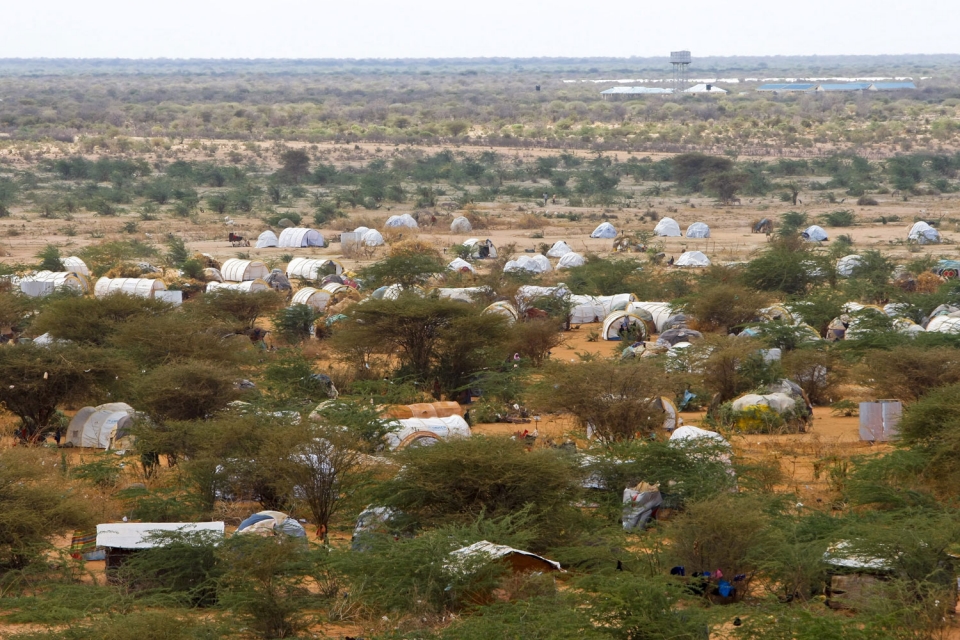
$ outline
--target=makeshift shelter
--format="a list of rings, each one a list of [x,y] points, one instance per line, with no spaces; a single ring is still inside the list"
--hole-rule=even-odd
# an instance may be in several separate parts
[[[706,255],[699,251],[689,251],[684,253],[675,261],[674,266],[683,267],[706,267],[711,264],[709,259]]]
[[[687,228],[685,236],[688,238],[710,238],[710,229],[708,225],[702,222],[695,222]]]
[[[270,273],[264,280],[270,288],[278,291],[287,292],[292,291],[292,286],[289,280],[282,270],[278,269],[273,269]]]
[[[772,231],[773,225],[772,221],[768,218],[764,218],[760,220],[753,226],[752,231],[754,233],[769,233]]]
[[[520,255],[517,259],[509,261],[504,267],[504,272],[512,272],[524,270],[533,273],[545,273],[553,270],[552,266],[547,258],[541,254],[537,254],[531,257],[526,255]]]
[[[457,272],[466,271],[471,273],[475,273],[474,267],[468,262],[459,257],[451,261],[447,266],[448,270]]]
[[[661,346],[670,347],[682,343],[691,343],[696,340],[702,339],[702,333],[694,330],[683,327],[663,330],[658,337],[657,344]]]
[[[222,538],[225,530],[223,521],[217,522],[168,522],[158,523],[126,522],[97,524],[96,546],[104,549],[106,558],[106,569],[117,570],[129,556],[141,550],[162,547],[164,542],[159,536],[165,533],[204,533],[212,537]]]
[[[471,238],[464,241],[463,246],[471,248],[471,257],[475,259],[490,258],[497,258],[498,254],[493,242],[489,239],[482,241],[476,238]]]
[[[673,310],[668,302],[641,302],[632,302],[627,308],[628,312],[637,309],[642,309],[650,313],[657,333],[663,332],[666,328],[665,325],[667,321],[673,314]]]
[[[932,318],[927,325],[926,330],[928,331],[953,334],[960,333],[960,318],[942,315]]]
[[[581,254],[574,252],[570,252],[563,255],[558,262],[557,269],[567,269],[582,266],[587,262]]]
[[[67,428],[64,444],[68,446],[104,449],[112,449],[115,441],[126,435],[135,415],[135,411],[130,405],[119,402],[105,404],[94,407],[90,406],[81,408],[71,420]]]
[[[560,283],[556,286],[551,287],[532,285],[524,285],[518,288],[515,298],[517,302],[521,306],[542,297],[551,297],[564,298],[571,295],[569,290],[564,283]]]
[[[862,264],[862,259],[860,255],[853,255],[845,256],[839,259],[836,266],[837,274],[844,278],[852,276],[854,270]]]
[[[31,297],[43,297],[51,294],[58,289],[69,289],[83,294],[89,290],[89,283],[84,276],[75,272],[61,272],[41,271],[33,275],[22,279],[19,283],[20,292]]]
[[[321,247],[325,246],[324,238],[320,232],[314,229],[306,228],[293,227],[282,230],[278,240],[278,246],[282,248]]]
[[[471,433],[470,428],[464,418],[458,415],[452,415],[447,417],[398,419],[389,424],[397,428],[385,436],[386,445],[392,450],[412,446],[422,446],[423,437],[427,437],[427,442],[446,439],[470,437]]]
[[[257,248],[266,248],[277,247],[279,242],[278,238],[272,230],[266,230],[259,235],[255,246]]]
[[[254,280],[249,280],[242,282],[209,282],[206,286],[205,292],[209,293],[222,290],[243,292],[244,293],[253,293],[270,290],[269,284],[261,278]]]
[[[421,419],[434,418],[444,418],[452,416],[463,416],[463,410],[459,403],[451,401],[440,401],[431,403],[419,403],[407,405],[392,405],[386,408],[384,412],[384,417],[398,419],[406,419],[417,418]]]
[[[493,313],[505,316],[511,325],[519,319],[519,315],[514,305],[506,301],[499,301],[493,303],[484,309],[483,313]]]
[[[637,486],[625,488],[622,496],[623,509],[621,520],[624,531],[635,531],[644,529],[648,521],[656,516],[657,511],[664,501],[658,486],[641,481]]]
[[[674,430],[668,441],[675,442],[705,440],[711,440],[719,444],[724,445],[729,447],[729,442],[718,433],[693,426],[685,425]]]
[[[101,277],[96,283],[94,287],[94,293],[95,297],[102,297],[117,293],[122,293],[140,297],[153,298],[157,291],[165,290],[165,285],[163,281],[159,279],[131,278],[111,278]]]
[[[611,239],[617,237],[617,232],[613,225],[608,222],[604,222],[597,226],[590,236],[592,238],[596,238]]]
[[[876,601],[881,601],[887,597],[886,584],[894,573],[893,563],[889,559],[864,555],[856,552],[850,542],[842,541],[830,547],[823,555],[823,559],[828,568],[830,580],[826,590],[826,605],[833,609],[856,609]],[[956,580],[952,586],[956,589]]]
[[[302,257],[297,257],[290,261],[286,268],[286,273],[289,278],[301,278],[309,280],[316,280],[328,275],[339,275],[343,273],[343,267],[338,261],[331,259],[318,259]]]
[[[681,232],[679,224],[673,219],[669,217],[666,217],[659,220],[654,230],[654,234],[657,236],[666,237],[681,237]]]
[[[463,216],[459,216],[452,221],[450,227],[451,233],[462,234],[468,233],[472,231],[472,225],[468,219]]]
[[[770,414],[776,414],[781,416],[792,413],[797,411],[797,401],[792,397],[784,393],[754,394],[744,394],[732,402],[732,409],[740,415],[735,426],[739,429],[746,431],[758,430],[764,427]]]
[[[330,301],[331,295],[329,292],[311,287],[306,287],[297,291],[292,298],[291,305],[302,304],[312,307],[317,312],[323,312]]]
[[[368,227],[363,226],[359,226],[352,232],[358,235],[357,236],[361,237],[367,232],[370,230]]]
[[[330,283],[323,285],[321,289],[331,295],[335,302],[345,298],[350,298],[356,300],[360,300],[360,294],[356,289],[347,285],[334,282],[330,282]]]
[[[385,225],[388,228],[418,228],[418,222],[409,214],[405,213],[401,215],[392,215],[386,220]]]
[[[81,258],[74,256],[69,256],[61,260],[64,267],[64,270],[68,272],[73,272],[83,276],[89,277],[91,274],[89,269],[86,264]]]
[[[204,280],[208,282],[210,281],[223,282],[224,280],[221,273],[219,269],[215,268],[205,268],[203,271],[204,276]]]
[[[622,310],[612,312],[604,319],[602,335],[605,340],[622,340],[629,337],[631,342],[646,340],[648,333],[648,327],[642,316]]]
[[[439,288],[433,290],[440,299],[451,299],[469,303],[473,303],[490,292],[489,288],[481,286],[482,287],[471,287],[455,288],[451,287]]]
[[[306,532],[301,524],[295,519],[282,512],[267,510],[253,514],[242,521],[236,530],[235,535],[250,534],[264,536],[275,536],[284,535],[292,537],[305,538]]]
[[[562,258],[564,255],[573,251],[566,242],[559,240],[553,244],[551,248],[546,252],[546,256],[552,258]]]
[[[269,274],[269,270],[263,262],[259,261],[232,258],[225,261],[222,265],[220,270],[223,277],[224,281],[239,282],[250,280],[263,279]]]
[[[924,221],[918,221],[913,225],[908,234],[908,240],[916,242],[920,244],[937,244],[941,242],[941,237],[939,231]]]
[[[493,544],[487,541],[481,541],[457,550],[450,553],[446,568],[454,573],[467,574],[479,566],[494,561],[504,562],[514,573],[529,572],[540,572],[563,571],[560,563],[545,558],[536,554],[502,545]]]
[[[811,242],[820,242],[828,240],[828,236],[825,230],[821,227],[817,225],[812,225],[800,234],[804,240]]]
[[[672,431],[682,425],[683,421],[679,414],[677,407],[670,399],[665,396],[661,396],[652,401],[653,406],[664,411],[665,417],[663,424],[663,428],[668,431]]]
[[[360,238],[360,242],[365,246],[372,247],[380,246],[384,245],[384,239],[381,233],[373,228],[365,232]]]

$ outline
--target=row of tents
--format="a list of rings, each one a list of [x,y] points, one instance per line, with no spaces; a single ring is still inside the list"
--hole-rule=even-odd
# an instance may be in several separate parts
[[[666,217],[659,220],[654,229],[654,235],[662,237],[682,237],[681,229],[677,221],[669,217]],[[688,226],[685,234],[687,238],[693,238],[698,239],[710,237],[710,228],[706,223],[700,222],[694,222]],[[611,239],[617,237],[618,233],[613,225],[608,222],[604,222],[597,226],[590,236],[592,238],[598,238]]]

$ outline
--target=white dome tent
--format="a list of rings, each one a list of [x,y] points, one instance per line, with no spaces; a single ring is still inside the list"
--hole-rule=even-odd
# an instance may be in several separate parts
[[[409,214],[405,214],[399,215],[393,215],[388,218],[385,223],[385,226],[389,228],[418,228],[418,222]]]
[[[452,221],[450,227],[451,233],[464,234],[472,232],[472,226],[469,220],[463,216],[459,216]]]
[[[302,304],[312,307],[317,313],[321,312],[325,309],[331,298],[331,294],[324,290],[311,287],[304,287],[296,292],[291,301],[291,305]]]
[[[313,229],[293,227],[282,230],[277,245],[282,248],[323,247],[325,246],[324,238],[320,232]]]
[[[838,274],[842,277],[850,277],[855,269],[862,264],[862,259],[860,255],[855,254],[842,257],[838,260],[836,269]]]
[[[546,253],[547,257],[554,258],[562,258],[564,255],[573,251],[565,241],[559,239]]]
[[[702,222],[694,222],[693,224],[689,225],[686,231],[686,237],[700,239],[710,237],[710,229],[708,225]]]
[[[301,278],[311,280],[319,279],[327,275],[339,275],[343,273],[343,268],[341,264],[335,260],[331,259],[318,259],[302,257],[298,257],[290,261],[286,268],[286,274],[288,278]]]
[[[484,257],[493,258],[497,258],[497,250],[490,239],[486,239],[485,241],[481,241],[477,238],[470,238],[463,242],[463,246],[471,248],[471,257],[478,259]],[[486,256],[481,255],[485,252]]]
[[[566,269],[581,266],[585,264],[585,260],[583,256],[575,252],[568,252],[561,257],[557,265],[557,269]]]
[[[364,226],[360,226],[355,229],[354,229],[353,233],[357,234],[360,238],[361,237],[370,230],[368,227]]]
[[[608,222],[604,222],[597,226],[590,236],[592,238],[596,238],[611,239],[617,237],[617,232],[613,225]]]
[[[811,242],[822,242],[828,240],[828,235],[824,229],[817,225],[810,225],[800,236],[805,240]]]
[[[162,291],[166,289],[164,282],[158,279],[132,278],[113,278],[101,277],[94,286],[94,297],[104,297],[112,294],[119,293],[148,298],[154,298],[157,291]]]
[[[681,232],[679,224],[673,219],[669,217],[665,217],[660,220],[655,227],[654,232],[655,236],[668,237],[681,237]]]
[[[384,239],[381,233],[374,229],[368,229],[361,237],[361,243],[366,246],[371,247],[381,246],[384,245]]]
[[[88,277],[91,275],[89,269],[85,263],[81,258],[74,256],[68,256],[61,261],[66,272],[73,272]]]
[[[86,293],[89,289],[89,284],[84,276],[74,272],[61,272],[41,271],[33,275],[22,279],[19,283],[20,292],[31,297],[41,297],[52,294],[56,289],[71,289],[80,293]]]
[[[504,272],[514,272],[524,270],[533,273],[543,273],[552,271],[553,267],[545,256],[538,254],[532,257],[524,255],[519,256],[516,260],[509,261],[504,267]]]
[[[447,265],[447,269],[451,271],[458,272],[465,270],[469,271],[471,273],[475,273],[474,267],[468,262],[458,257],[452,261]]]
[[[121,402],[100,405],[95,407],[91,406],[81,408],[71,420],[66,432],[65,444],[69,446],[89,448],[110,449],[116,439],[124,435],[124,431],[130,427],[136,411],[129,405]]]
[[[689,251],[684,253],[675,261],[674,266],[683,267],[705,267],[710,266],[711,263],[708,257],[700,251]]]
[[[278,246],[278,239],[275,233],[271,230],[266,230],[259,235],[256,244],[256,248],[269,248]]]
[[[207,283],[205,291],[209,293],[221,290],[236,291],[247,293],[252,293],[270,290],[270,286],[262,279],[256,279],[239,282],[227,282],[223,283],[217,282],[211,282]]]
[[[237,282],[266,278],[269,274],[269,271],[264,263],[260,261],[246,260],[235,258],[231,258],[222,263],[220,271],[224,281]]]
[[[923,221],[918,221],[913,225],[908,234],[908,240],[917,242],[920,244],[937,244],[941,242],[941,237],[939,232],[929,224]]]

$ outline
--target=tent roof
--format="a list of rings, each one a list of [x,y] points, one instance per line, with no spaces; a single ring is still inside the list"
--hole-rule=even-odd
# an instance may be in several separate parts
[[[519,555],[534,559],[544,563],[558,571],[562,571],[561,563],[547,559],[534,553],[517,549],[503,545],[494,544],[487,541],[481,541],[451,552],[450,555],[451,559],[447,566],[455,570],[464,571],[467,558],[487,557],[491,560],[496,560],[514,555]]]
[[[176,523],[136,523],[128,522],[101,524],[97,524],[97,546],[126,549],[146,549],[155,547],[156,543],[148,539],[150,535],[159,532],[181,532],[185,533],[200,532],[208,532],[224,536],[224,522],[220,522]]]

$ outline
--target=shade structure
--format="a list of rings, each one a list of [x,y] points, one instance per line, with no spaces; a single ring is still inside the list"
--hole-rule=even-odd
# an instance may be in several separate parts
[[[163,281],[158,279],[132,278],[110,278],[102,277],[95,283],[94,292],[95,297],[102,297],[117,293],[121,293],[140,297],[153,298],[157,291],[165,290],[165,285]]]
[[[224,281],[235,282],[240,282],[249,280],[262,279],[269,275],[269,270],[263,262],[259,261],[232,258],[225,261],[222,265],[220,271]]]
[[[673,219],[669,217],[665,217],[658,221],[657,225],[655,226],[654,233],[656,236],[667,237],[681,237],[681,232],[679,224]]]
[[[311,280],[316,280],[328,275],[339,275],[343,273],[343,267],[338,261],[331,259],[326,259],[308,258],[305,257],[301,258],[295,258],[287,265],[286,272],[288,278],[301,278]]]
[[[613,225],[608,222],[604,222],[597,226],[590,236],[592,238],[598,238],[611,239],[616,237],[617,232]]]
[[[278,246],[282,248],[321,247],[325,246],[324,238],[320,232],[313,229],[298,227],[293,227],[282,230],[278,240]]]
[[[312,307],[316,312],[321,312],[325,309],[331,298],[330,292],[311,287],[306,287],[297,291],[292,298],[291,305],[302,304]]]
[[[279,242],[275,233],[271,230],[266,230],[259,235],[256,244],[256,248],[266,248],[277,247]]]

